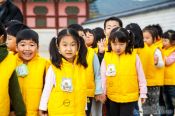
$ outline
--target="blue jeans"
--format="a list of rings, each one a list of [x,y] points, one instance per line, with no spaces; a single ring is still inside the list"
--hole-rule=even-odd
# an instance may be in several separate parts
[[[137,101],[134,106],[134,110],[133,114],[134,112],[133,116],[140,116],[139,112],[139,108],[138,103]]]
[[[173,116],[174,115],[175,103],[175,86],[173,85],[171,86],[164,86],[163,92],[164,94],[163,95],[165,103],[166,109],[166,116]]]

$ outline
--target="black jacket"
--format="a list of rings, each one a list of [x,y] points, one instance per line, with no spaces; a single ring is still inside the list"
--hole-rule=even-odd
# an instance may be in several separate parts
[[[12,3],[12,2],[8,0],[1,6],[0,7],[0,21],[5,25],[9,22],[7,21],[16,20],[23,22],[23,16],[19,8]]]

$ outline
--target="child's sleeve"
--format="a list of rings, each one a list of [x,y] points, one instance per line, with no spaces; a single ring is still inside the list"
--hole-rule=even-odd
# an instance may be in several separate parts
[[[103,92],[102,83],[102,79],[100,73],[100,64],[98,58],[96,54],[94,54],[93,65],[95,80],[95,95],[102,94]]]
[[[100,68],[101,73],[102,83],[103,93],[106,94],[106,64],[103,58],[101,65],[101,70]]]
[[[140,98],[147,98],[147,94],[146,96],[147,92],[147,83],[145,77],[145,76],[142,65],[140,59],[138,55],[136,55],[136,67],[138,78],[139,86],[140,94]]]
[[[54,86],[56,86],[55,75],[53,70],[51,66],[50,66],[46,74],[45,83],[41,98],[39,108],[39,110],[46,111],[47,111],[47,107],[50,94],[53,87]]]
[[[154,57],[158,57],[158,62],[155,66],[158,68],[160,68],[164,66],[164,63],[161,51],[159,51],[161,50],[157,48],[155,51],[154,56]]]
[[[165,58],[165,65],[167,66],[172,64],[175,63],[175,51],[171,53],[170,56],[166,57]]]
[[[25,116],[26,112],[26,109],[23,99],[20,89],[20,88],[17,77],[16,72],[17,71],[14,71],[9,81],[9,94],[12,106],[14,108],[16,116]]]

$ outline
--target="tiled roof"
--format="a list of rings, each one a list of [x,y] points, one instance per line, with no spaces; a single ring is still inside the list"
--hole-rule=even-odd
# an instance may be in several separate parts
[[[137,13],[145,12],[159,9],[160,8],[170,7],[175,7],[175,0],[97,0],[91,4],[90,5],[90,12],[95,12],[96,16],[84,23],[88,23],[96,21],[101,20],[110,16],[116,16],[118,17],[125,16]]]

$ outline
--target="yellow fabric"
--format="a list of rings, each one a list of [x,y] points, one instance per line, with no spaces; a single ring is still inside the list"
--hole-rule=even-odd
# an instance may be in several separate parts
[[[27,111],[26,116],[38,116],[39,105],[43,87],[43,83],[45,76],[46,71],[49,66],[49,62],[45,59],[41,57],[38,55],[36,55],[32,60],[28,62],[27,66],[29,71],[29,74],[27,76],[23,77],[18,77],[19,83],[23,98],[24,102],[26,106]],[[24,62],[18,57],[18,54],[16,54],[17,60],[17,66],[18,66]]]
[[[6,58],[1,62],[0,63],[0,89],[1,87],[0,94],[0,112],[1,116],[8,116],[10,111],[10,107],[9,92],[8,88],[9,86],[9,80],[11,76],[15,69],[16,63],[16,59],[12,54],[8,54]]]
[[[98,47],[92,49],[94,50],[97,55],[98,51]]]
[[[163,45],[162,39],[161,39],[155,43],[154,44],[161,49],[162,49]]]
[[[166,77],[164,79],[165,83],[164,81],[165,85],[175,85],[175,63],[172,64],[168,66],[165,66],[165,72],[164,76]],[[171,53],[175,51],[175,47],[171,47],[165,50],[163,50],[165,56],[168,57],[170,54],[171,56]]]
[[[74,64],[70,63],[63,59],[63,63],[61,69],[61,70],[52,65],[52,69],[53,69],[56,76],[56,86],[54,86],[51,92],[51,93],[48,104],[48,110],[49,116],[85,116],[85,112],[86,100],[87,97],[86,92],[87,85],[86,84],[85,70],[83,66],[77,65],[75,62]],[[68,78],[72,79],[73,91],[71,92],[64,92],[61,88],[61,83],[63,78]]]
[[[87,96],[90,97],[94,97],[95,91],[95,82],[94,77],[95,79],[94,74],[93,61],[95,52],[94,51],[92,48],[88,48],[88,51],[86,59],[87,58],[88,67],[86,69],[86,74],[87,88]]]
[[[124,54],[120,55],[120,56],[113,52],[109,53],[110,52],[106,52],[104,58],[106,65],[106,67],[111,64],[115,65],[116,73],[116,75],[112,77],[113,76],[107,76],[107,95],[109,99],[115,102],[121,103],[125,103],[130,102],[137,101],[139,96],[138,80],[136,68],[136,54],[134,53],[130,55],[131,54]]]
[[[154,55],[155,51],[157,48],[160,49],[162,52],[161,48],[159,48],[159,44],[154,44],[150,46],[149,49],[150,53],[149,54],[149,62],[147,62],[148,69],[146,73],[145,74],[147,82],[147,86],[162,86],[164,83],[164,67],[160,68],[157,68],[154,63]]]
[[[148,69],[147,68],[147,61],[148,63],[150,58],[149,57],[149,47],[145,44],[144,43],[144,48],[138,48],[134,49],[134,52],[137,53],[141,61],[144,72],[145,73],[146,73]]]

